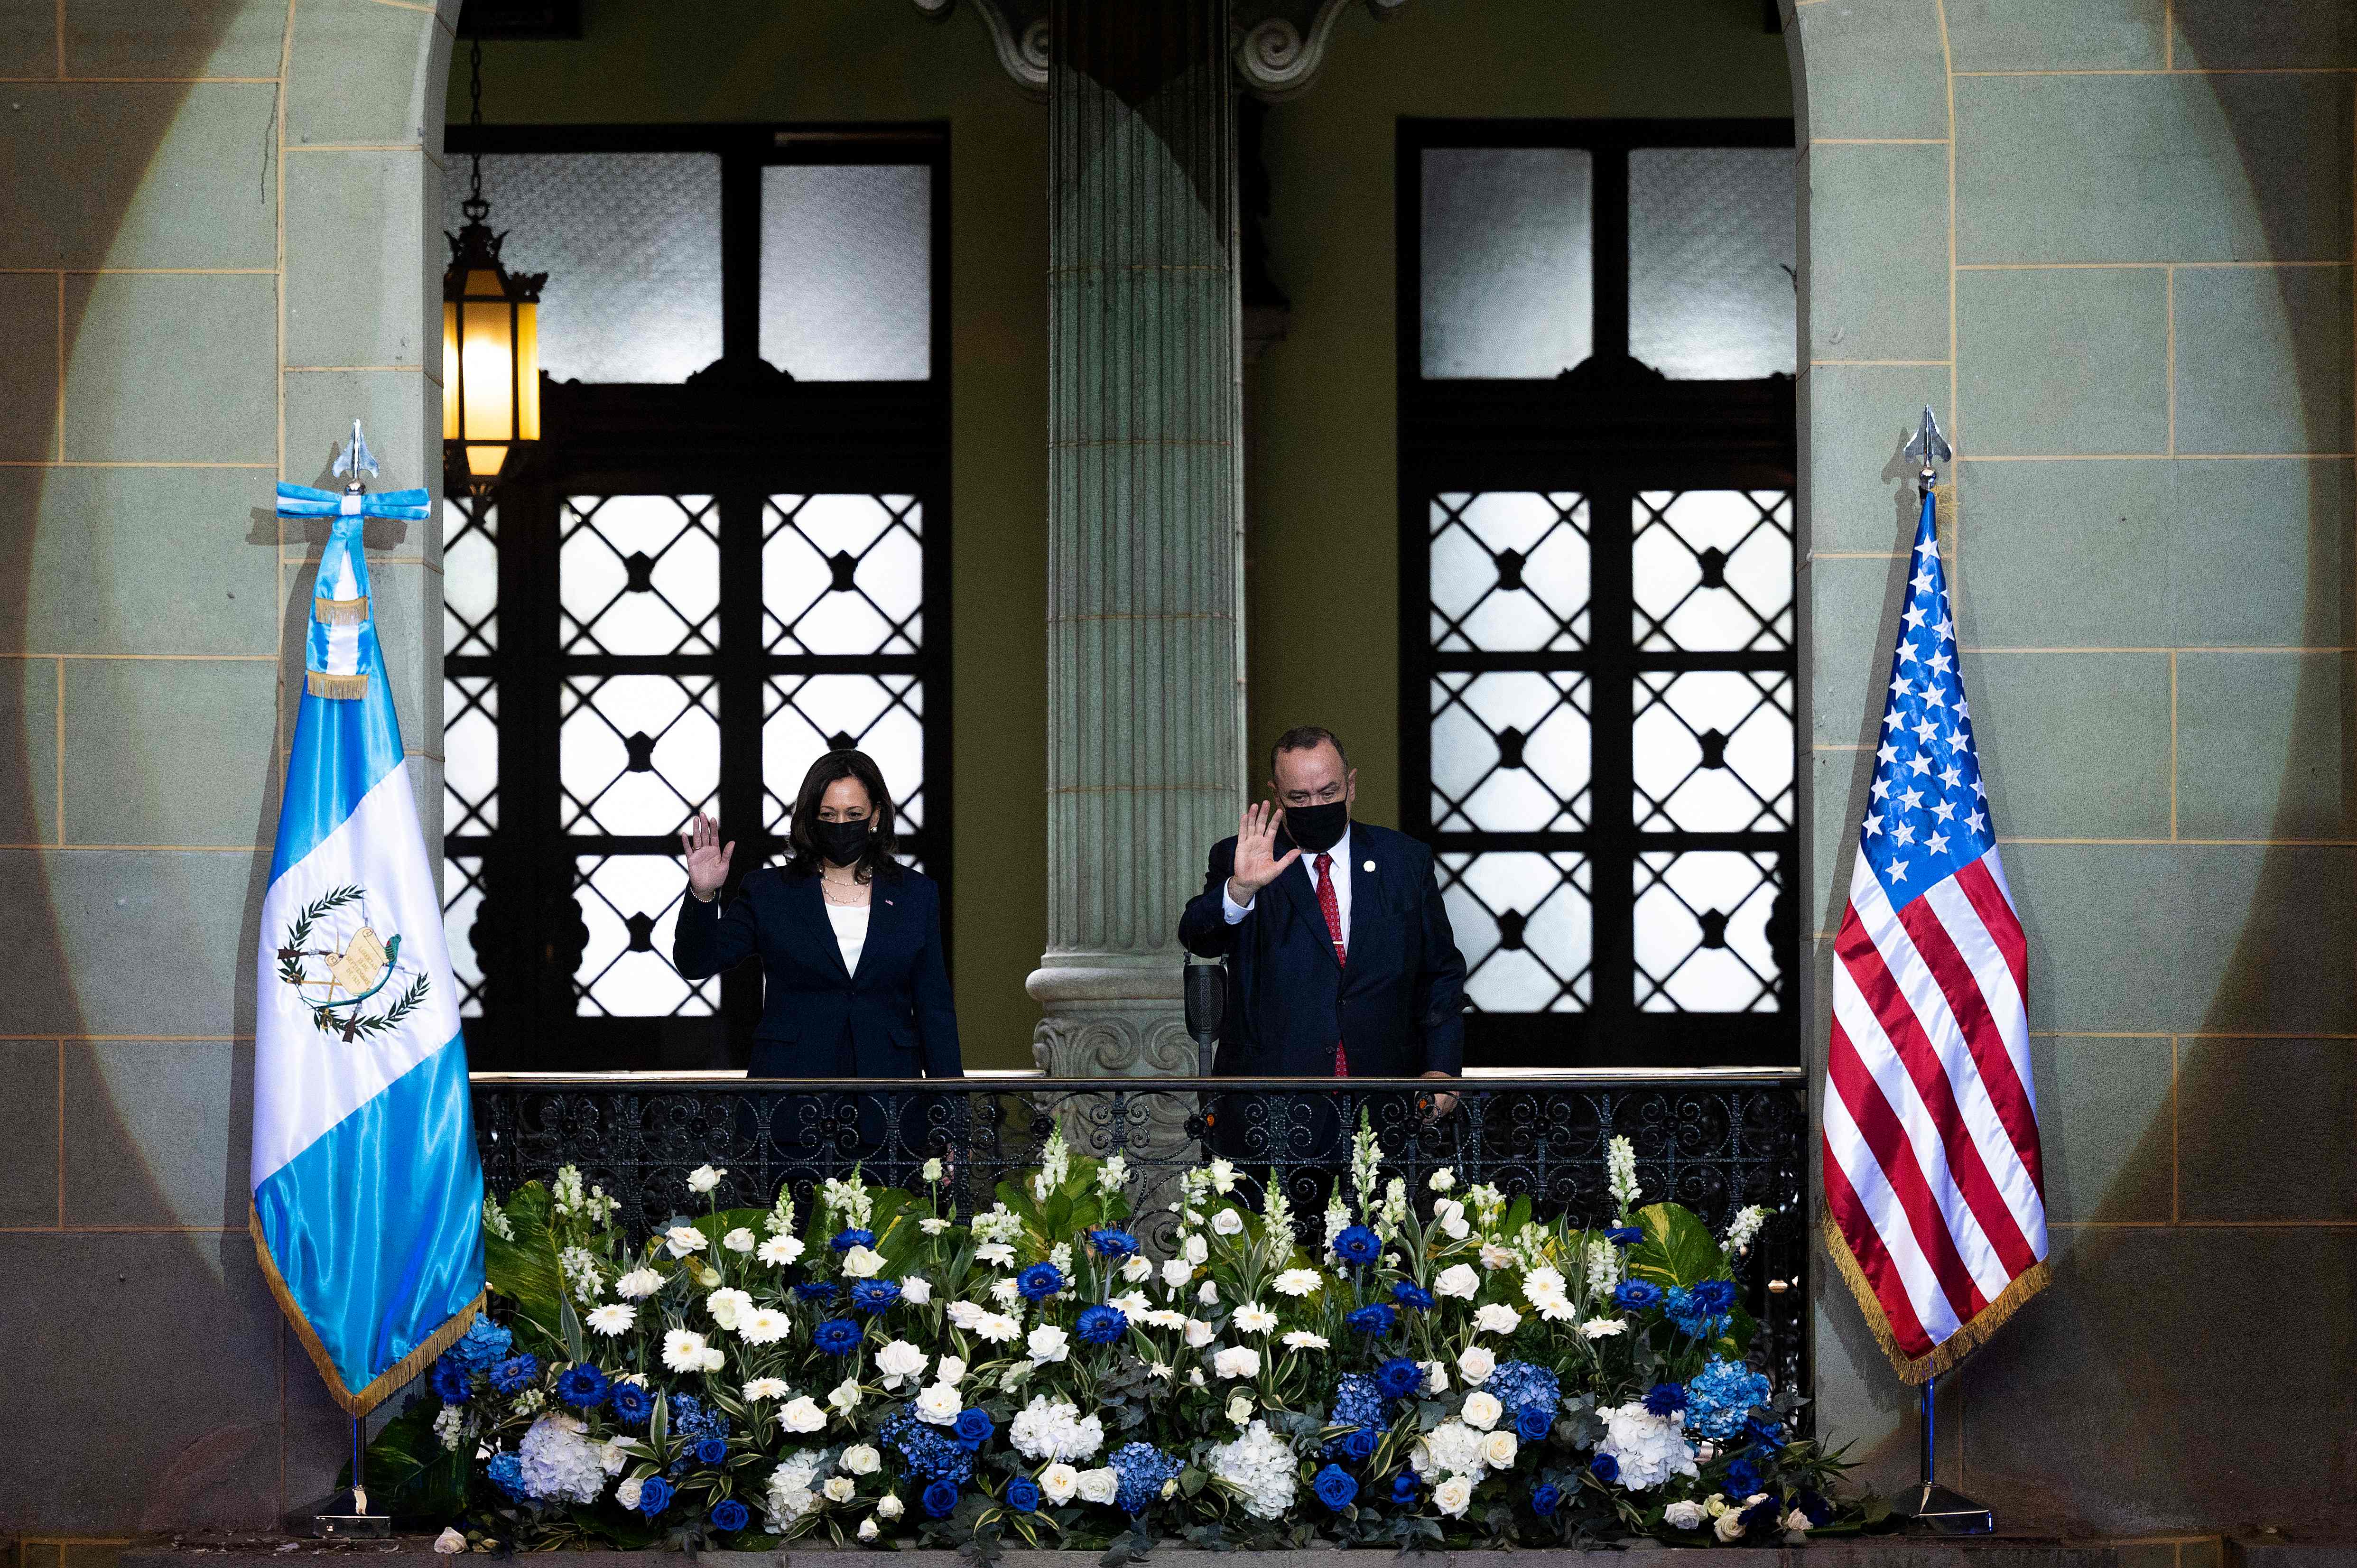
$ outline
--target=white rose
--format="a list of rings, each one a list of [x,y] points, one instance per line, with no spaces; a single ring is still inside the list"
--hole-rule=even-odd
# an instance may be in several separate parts
[[[1182,1257],[1174,1257],[1165,1262],[1161,1268],[1161,1278],[1166,1286],[1174,1290],[1187,1285],[1192,1279],[1193,1265]]]
[[[1519,1326],[1522,1317],[1512,1307],[1500,1304],[1483,1304],[1475,1313],[1475,1327],[1477,1332],[1492,1332],[1506,1335],[1512,1335]]]
[[[1250,1422],[1256,1407],[1256,1402],[1250,1390],[1239,1389],[1232,1392],[1226,1407],[1226,1416],[1234,1424],[1244,1425]]]
[[[1470,1300],[1480,1291],[1480,1274],[1469,1264],[1459,1262],[1443,1270],[1434,1282],[1434,1292],[1441,1297]]]
[[[1133,1255],[1122,1262],[1121,1273],[1124,1280],[1133,1284],[1143,1283],[1153,1274],[1154,1266],[1150,1259],[1141,1253]]]
[[[726,1362],[726,1354],[716,1348],[707,1346],[700,1357],[699,1369],[707,1373],[718,1371],[725,1369]]]
[[[1742,1537],[1746,1533],[1738,1512],[1731,1509],[1717,1517],[1713,1528],[1715,1534],[1719,1541],[1730,1542]]]
[[[1701,1503],[1687,1498],[1668,1504],[1664,1509],[1664,1522],[1674,1529],[1693,1530],[1701,1527],[1708,1516]]]
[[[609,1439],[599,1450],[601,1468],[609,1476],[619,1475],[629,1466],[632,1456],[624,1450],[625,1438],[618,1435]]]
[[[1447,1391],[1451,1384],[1442,1362],[1435,1360],[1420,1363],[1425,1372],[1425,1380],[1421,1391],[1426,1396],[1437,1396]]]
[[[1494,1427],[1502,1412],[1501,1402],[1491,1394],[1478,1390],[1466,1397],[1461,1412],[1461,1419],[1469,1425],[1482,1431],[1488,1431]]]
[[[1069,1335],[1065,1329],[1052,1325],[1042,1325],[1031,1330],[1027,1340],[1027,1348],[1035,1365],[1066,1360],[1069,1355]]]
[[[1795,1509],[1790,1511],[1782,1522],[1782,1528],[1790,1532],[1805,1534],[1812,1527],[1812,1523],[1807,1515],[1799,1509]]]
[[[1484,1269],[1494,1271],[1512,1266],[1517,1260],[1513,1251],[1492,1241],[1484,1240],[1478,1255],[1481,1265]]]
[[[1486,1381],[1495,1369],[1496,1358],[1493,1352],[1485,1347],[1476,1345],[1466,1348],[1456,1360],[1461,1377],[1468,1385],[1477,1387]]]
[[[855,1245],[844,1256],[842,1266],[843,1272],[847,1277],[860,1279],[874,1278],[883,1266],[883,1260],[879,1254],[866,1246]]]
[[[920,1169],[920,1179],[930,1184],[941,1181],[943,1176],[943,1165],[940,1157],[928,1158]]]
[[[987,1316],[987,1309],[972,1302],[959,1300],[949,1304],[944,1311],[952,1325],[966,1332],[973,1332],[984,1316]]]
[[[897,1496],[888,1493],[877,1499],[875,1509],[875,1516],[888,1522],[898,1520],[904,1510],[904,1506]]]
[[[1224,1196],[1233,1190],[1237,1179],[1235,1168],[1232,1162],[1224,1158],[1214,1158],[1206,1168],[1206,1174],[1214,1191]]]
[[[1288,1269],[1278,1273],[1272,1283],[1274,1288],[1281,1294],[1295,1297],[1304,1297],[1319,1290],[1323,1278],[1317,1271],[1308,1269]]]
[[[1116,1499],[1118,1482],[1116,1473],[1109,1467],[1101,1467],[1079,1473],[1077,1479],[1078,1494],[1082,1501],[1096,1504],[1111,1504]]]
[[[1437,1193],[1447,1193],[1452,1189],[1456,1182],[1454,1172],[1444,1166],[1434,1171],[1426,1182],[1430,1189]]]
[[[616,1490],[616,1500],[623,1509],[634,1510],[639,1505],[642,1483],[640,1477],[629,1477],[618,1484]]]
[[[1186,1237],[1182,1244],[1181,1255],[1191,1265],[1201,1265],[1208,1260],[1208,1244],[1200,1235],[1191,1234]]]
[[[898,1388],[902,1380],[920,1378],[929,1359],[924,1352],[907,1341],[895,1339],[877,1350],[876,1364],[887,1388]]]
[[[963,1408],[963,1399],[958,1390],[946,1383],[936,1382],[921,1391],[915,1401],[915,1409],[919,1419],[935,1425],[949,1425],[953,1423]]]
[[[939,1381],[945,1384],[955,1385],[962,1381],[966,1372],[966,1363],[960,1358],[943,1355],[938,1362],[936,1375]]]
[[[1257,1376],[1260,1369],[1260,1358],[1258,1350],[1250,1347],[1228,1347],[1217,1351],[1212,1359],[1214,1373],[1224,1379],[1248,1379]]]
[[[865,1542],[872,1542],[880,1537],[880,1530],[875,1518],[870,1518],[862,1520],[856,1533],[857,1539]]]
[[[672,1257],[678,1258],[704,1250],[708,1244],[708,1240],[700,1230],[693,1226],[678,1226],[665,1231],[665,1241]]]
[[[1201,1368],[1195,1368],[1189,1370],[1188,1380],[1189,1386],[1200,1388],[1206,1386],[1207,1380]]]
[[[824,1427],[827,1419],[823,1411],[807,1395],[797,1397],[783,1407],[780,1413],[780,1424],[789,1432],[803,1434],[818,1432]]]
[[[931,1298],[931,1287],[929,1280],[923,1276],[910,1275],[901,1281],[902,1299],[910,1304],[920,1305],[928,1304]]]
[[[758,1243],[753,1232],[748,1229],[741,1227],[731,1230],[724,1236],[722,1241],[723,1246],[737,1253],[747,1254],[754,1251]]]
[[[725,1170],[716,1170],[707,1164],[700,1166],[691,1173],[687,1180],[690,1190],[699,1194],[709,1193],[716,1188],[722,1176],[726,1174]]]
[[[706,1342],[703,1335],[690,1330],[675,1329],[665,1333],[662,1354],[664,1365],[672,1370],[685,1373],[702,1370]]]
[[[856,1485],[849,1476],[835,1476],[826,1479],[822,1487],[823,1494],[831,1501],[838,1503],[848,1502],[856,1496]]]
[[[464,1536],[454,1528],[447,1527],[433,1543],[433,1549],[437,1554],[447,1555],[458,1554],[467,1551],[467,1543]]]
[[[1201,1283],[1197,1294],[1198,1302],[1205,1305],[1216,1305],[1220,1298],[1216,1283],[1213,1280],[1207,1278]]]
[[[652,1295],[660,1290],[665,1282],[665,1276],[651,1269],[640,1268],[624,1273],[614,1283],[616,1294],[626,1298],[639,1299]]]
[[[714,1322],[723,1329],[735,1330],[738,1326],[742,1315],[752,1308],[752,1299],[747,1292],[737,1289],[721,1289],[711,1293],[706,1299],[706,1308]]]
[[[634,1306],[621,1304],[604,1304],[591,1310],[585,1318],[586,1325],[593,1331],[602,1336],[617,1336],[630,1329],[636,1322],[637,1310]]]
[[[789,1386],[783,1380],[772,1377],[766,1377],[749,1380],[744,1385],[743,1393],[749,1400],[763,1400],[783,1397],[788,1391]]]
[[[1519,1446],[1517,1434],[1511,1429],[1489,1432],[1482,1441],[1481,1449],[1483,1462],[1492,1469],[1503,1470],[1511,1467],[1515,1461]]]
[[[859,1444],[845,1448],[838,1461],[840,1467],[850,1475],[862,1476],[875,1473],[880,1466],[881,1458],[879,1451],[868,1444]]]
[[[847,1379],[829,1393],[828,1402],[832,1409],[846,1413],[861,1403],[863,1397],[859,1385],[855,1379]]]
[[[1223,1236],[1235,1236],[1244,1229],[1242,1216],[1234,1208],[1224,1208],[1214,1214],[1211,1221],[1211,1228],[1215,1232]]]
[[[1451,1517],[1462,1517],[1469,1506],[1472,1495],[1472,1482],[1462,1476],[1451,1476],[1434,1489],[1433,1502],[1440,1511]]]
[[[760,1262],[774,1266],[785,1266],[796,1262],[804,1251],[804,1244],[800,1239],[790,1236],[775,1236],[762,1242],[757,1250],[757,1256]]]
[[[1435,1219],[1445,1234],[1452,1240],[1462,1240],[1469,1235],[1470,1228],[1466,1217],[1464,1204],[1453,1199],[1443,1199],[1435,1206]]]
[[[1215,1335],[1215,1330],[1210,1323],[1200,1320],[1189,1318],[1186,1323],[1185,1334],[1186,1341],[1190,1348],[1200,1348],[1210,1345]]]
[[[1077,1491],[1079,1473],[1071,1464],[1058,1462],[1049,1465],[1037,1477],[1042,1491],[1053,1504],[1061,1506],[1070,1502]]]

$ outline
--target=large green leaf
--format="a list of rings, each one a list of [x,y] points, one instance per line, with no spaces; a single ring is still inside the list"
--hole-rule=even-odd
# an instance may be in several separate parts
[[[1646,1206],[1635,1216],[1645,1239],[1631,1247],[1625,1262],[1628,1276],[1649,1281],[1666,1288],[1673,1285],[1688,1287],[1726,1273],[1724,1255],[1708,1226],[1691,1211],[1677,1204],[1664,1203]]]
[[[536,1181],[518,1188],[503,1205],[512,1240],[503,1239],[487,1229],[484,1235],[487,1280],[492,1291],[515,1304],[518,1316],[537,1330],[542,1343],[534,1348],[545,1357],[563,1351],[564,1283],[557,1264],[557,1249],[550,1227],[550,1198],[545,1187]]]

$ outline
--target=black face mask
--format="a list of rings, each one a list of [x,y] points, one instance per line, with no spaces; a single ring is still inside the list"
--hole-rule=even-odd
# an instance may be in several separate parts
[[[807,824],[811,843],[823,859],[840,867],[856,865],[868,850],[871,835],[871,822],[866,819],[841,822],[813,821]]]
[[[1347,801],[1335,802],[1308,806],[1289,806],[1285,809],[1285,826],[1287,836],[1307,854],[1315,854],[1329,850],[1341,839],[1349,824]]]

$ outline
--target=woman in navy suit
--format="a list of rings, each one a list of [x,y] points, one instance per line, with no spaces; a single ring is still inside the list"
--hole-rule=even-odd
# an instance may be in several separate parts
[[[791,820],[789,860],[783,868],[753,869],[724,909],[718,898],[736,845],[720,843],[715,824],[700,814],[682,836],[690,885],[676,928],[673,961],[690,981],[716,975],[758,953],[765,974],[765,1001],[749,1062],[750,1078],[956,1078],[963,1075],[957,1027],[942,951],[937,886],[894,859],[893,803],[878,768],[865,753],[845,748],[822,755],[802,780]]]

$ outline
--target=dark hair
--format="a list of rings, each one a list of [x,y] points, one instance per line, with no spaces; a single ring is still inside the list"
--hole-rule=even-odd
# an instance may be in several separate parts
[[[1271,749],[1269,765],[1271,779],[1275,778],[1278,756],[1284,752],[1309,750],[1325,744],[1332,744],[1347,775],[1350,768],[1347,752],[1339,737],[1331,731],[1318,725],[1297,725],[1286,730],[1279,736]]]
[[[800,877],[821,875],[821,860],[811,839],[808,824],[817,820],[823,794],[834,782],[848,778],[860,782],[869,797],[871,813],[868,844],[855,870],[858,881],[870,882],[879,872],[890,877],[901,870],[894,855],[895,806],[877,764],[863,751],[846,748],[826,751],[813,763],[799,789],[790,822],[788,875]]]

